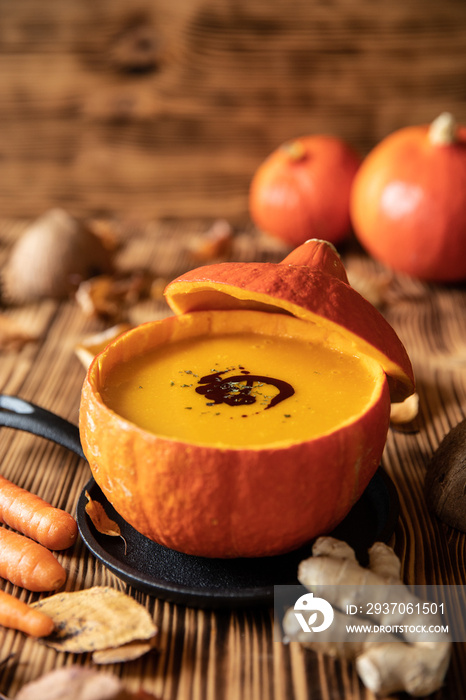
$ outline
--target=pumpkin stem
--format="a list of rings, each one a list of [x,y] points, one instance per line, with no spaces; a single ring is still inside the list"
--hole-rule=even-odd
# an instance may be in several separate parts
[[[456,133],[457,123],[452,113],[444,112],[435,119],[430,126],[428,134],[430,142],[434,145],[442,146],[445,145],[450,145],[456,141]]]
[[[296,140],[286,143],[281,147],[285,150],[291,161],[297,162],[302,160],[306,158],[307,152],[305,147],[302,142],[298,140]]]
[[[299,265],[308,267],[314,270],[321,271],[334,276],[346,283],[348,283],[346,271],[339,255],[334,245],[329,241],[317,239],[310,239],[296,248],[287,256],[282,260],[280,264],[291,265]]]

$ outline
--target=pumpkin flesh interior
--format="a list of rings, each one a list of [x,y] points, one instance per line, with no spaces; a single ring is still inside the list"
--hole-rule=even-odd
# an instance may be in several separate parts
[[[330,333],[326,327],[281,314],[256,311],[199,312],[148,324],[128,333],[110,346],[94,370],[100,368],[99,393],[105,405],[128,422],[157,435],[190,443],[242,449],[300,442],[333,432],[361,416],[379,395],[385,376],[379,364],[365,355],[340,347],[338,334]],[[134,354],[120,352],[125,345],[135,348]]]

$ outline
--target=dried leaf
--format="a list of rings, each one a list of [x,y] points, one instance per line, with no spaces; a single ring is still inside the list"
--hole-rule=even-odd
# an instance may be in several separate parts
[[[229,222],[225,220],[217,220],[208,231],[192,240],[189,249],[192,256],[195,260],[202,261],[210,261],[227,255],[231,248],[233,236],[233,231]]]
[[[150,297],[158,301],[164,299],[164,292],[166,285],[167,287],[168,279],[160,277],[156,277],[153,281],[151,285],[150,293]]]
[[[126,305],[130,307],[142,300],[150,297],[151,293],[151,288],[154,280],[154,276],[149,270],[143,269],[132,271],[128,274],[115,278],[115,286],[118,293],[123,295]]]
[[[377,308],[382,308],[389,300],[390,289],[393,281],[393,273],[388,273],[375,276],[371,276],[363,275],[354,270],[348,269],[348,278],[351,286],[368,301]]]
[[[106,513],[104,508],[100,502],[92,499],[86,490],[85,494],[88,500],[88,502],[85,507],[86,512],[90,518],[94,526],[98,531],[99,533],[110,536],[116,536],[121,538],[125,544],[125,556],[127,543],[121,534],[121,530],[117,523],[109,518]]]
[[[112,648],[95,651],[92,655],[93,662],[100,665],[118,663],[134,660],[149,652],[155,645],[154,637],[153,639],[145,641],[134,641],[116,648]]]
[[[30,334],[16,321],[8,316],[0,313],[0,350],[12,350],[17,351],[21,350],[24,345],[30,342],[36,341],[37,337]]]
[[[117,232],[115,223],[107,219],[92,218],[86,221],[87,228],[97,237],[98,237],[105,249],[113,252],[117,251],[121,244],[120,238]]]
[[[116,297],[113,286],[114,282],[112,277],[107,275],[102,275],[85,281],[80,284],[76,292],[76,300],[84,313],[89,317],[114,318],[118,317],[120,313],[122,304],[122,300]]]
[[[75,592],[62,592],[41,600],[32,605],[47,614],[53,619],[56,631],[41,642],[56,650],[77,653],[116,648],[133,641],[150,640],[156,635],[157,630],[147,610],[130,596],[112,588],[99,586]]]
[[[76,299],[82,310],[87,316],[114,320],[125,316],[127,309],[134,305],[142,299],[148,298],[151,293],[151,285],[153,281],[153,276],[145,270],[138,270],[120,277],[116,275],[101,275],[85,281],[80,284],[76,292]]]
[[[75,346],[75,352],[78,357],[86,369],[88,368],[94,357],[104,349],[109,343],[128,330],[132,329],[132,325],[128,323],[122,323],[111,327],[102,332],[93,335],[83,339],[79,344]]]

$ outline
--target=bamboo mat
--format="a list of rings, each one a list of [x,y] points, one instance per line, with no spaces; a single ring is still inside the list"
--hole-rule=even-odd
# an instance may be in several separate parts
[[[194,609],[165,602],[131,589],[101,565],[79,540],[73,549],[57,556],[69,572],[65,590],[76,590],[96,585],[108,585],[128,591],[148,609],[159,629],[156,650],[136,661],[98,668],[122,677],[130,691],[142,688],[166,700],[279,700],[371,700],[374,696],[361,685],[352,664],[339,662],[304,650],[294,644],[285,646],[273,641],[273,613],[270,609],[214,612]],[[415,432],[390,430],[382,464],[395,482],[400,497],[401,515],[391,542],[402,559],[404,580],[408,583],[466,584],[465,536],[443,524],[428,512],[422,490],[427,461],[445,434],[466,415],[466,290],[464,285],[451,286],[429,285],[395,275],[390,276],[351,244],[341,251],[353,284],[361,289],[378,290],[380,307],[405,344],[413,362],[421,405]],[[85,315],[73,299],[57,303],[49,300],[4,312],[39,337],[18,351],[2,351],[0,367],[0,391],[30,400],[76,423],[84,369],[73,351],[79,341],[109,325]],[[4,428],[0,430],[1,474],[74,514],[80,492],[91,475],[86,463],[63,448],[31,435]],[[188,244],[194,235],[206,231],[206,223],[169,221],[142,225],[132,221],[118,225],[124,243],[117,260],[122,269],[147,268],[164,280],[198,264],[190,257]],[[49,670],[73,664],[91,665],[90,656],[55,652],[21,634],[0,628],[0,691],[13,699],[21,686]],[[281,260],[283,248],[244,228],[234,237],[230,260]],[[464,644],[456,644],[445,687],[434,698],[463,698],[466,684],[466,655]],[[165,316],[169,311],[162,300],[155,299],[137,304],[128,312],[132,323]],[[26,222],[0,221],[0,264],[5,260],[12,242],[21,234]],[[1,581],[1,588],[29,602],[41,597]]]

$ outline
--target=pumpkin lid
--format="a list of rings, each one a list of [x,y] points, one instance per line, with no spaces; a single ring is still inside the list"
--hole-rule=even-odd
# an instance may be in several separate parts
[[[294,250],[280,263],[253,263],[230,262],[207,265],[191,270],[169,283],[165,290],[165,297],[171,309],[178,315],[199,310],[255,309],[276,313],[286,313],[306,321],[327,326],[330,335],[335,334],[336,343],[343,341],[356,351],[377,359],[387,375],[392,402],[400,402],[415,391],[413,369],[405,348],[394,330],[378,310],[349,285],[345,269],[334,246],[326,241],[311,239]]]

